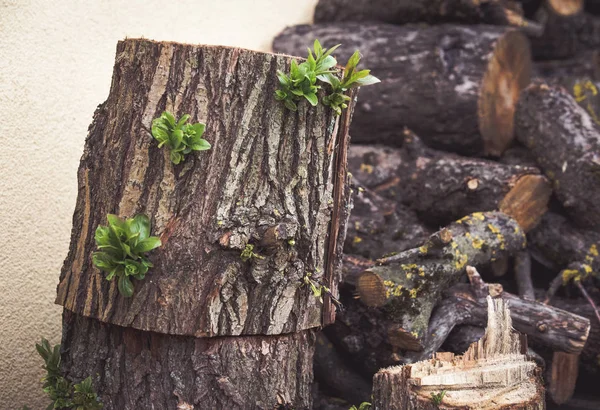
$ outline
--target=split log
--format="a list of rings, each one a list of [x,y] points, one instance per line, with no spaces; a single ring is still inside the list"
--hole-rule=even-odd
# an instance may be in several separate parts
[[[79,170],[79,194],[73,220],[71,244],[58,287],[57,303],[65,307],[63,365],[65,372],[78,378],[111,368],[97,387],[107,410],[149,408],[174,409],[181,403],[214,409],[271,409],[281,395],[297,408],[310,408],[313,343],[311,328],[332,322],[334,312],[301,283],[306,272],[336,293],[348,204],[346,157],[349,124],[353,103],[340,118],[327,107],[302,104],[292,113],[273,97],[278,85],[276,70],[289,71],[291,57],[226,47],[188,45],[131,39],[119,42],[111,89],[107,101],[98,108],[91,126]],[[148,255],[154,266],[143,281],[137,281],[132,298],[123,298],[117,291],[116,281],[108,282],[92,264],[95,228],[105,223],[108,212],[127,218],[142,212],[152,220],[152,235],[161,236],[162,246]],[[159,148],[150,134],[151,121],[165,110],[206,123],[205,137],[213,147],[199,155],[189,154],[181,165],[172,165],[167,151]],[[248,243],[261,257],[243,261],[239,255]]]
[[[485,24],[521,26],[527,23],[523,18],[520,8],[513,0],[502,0],[481,1],[473,0],[427,0],[419,1],[403,0],[399,1],[381,0],[319,0],[315,8],[314,23],[323,23],[353,21],[377,21],[395,24],[417,23],[421,22],[434,23],[453,22],[467,24]]]
[[[553,353],[548,390],[549,394],[553,402],[560,405],[565,403],[572,397],[575,390],[576,383],[578,376],[578,372],[579,354],[560,352]]]
[[[521,89],[529,83],[531,66],[528,41],[524,35],[515,30],[489,26],[464,26],[444,25],[428,27],[416,26],[396,26],[383,24],[350,22],[289,27],[276,37],[273,46],[274,50],[294,55],[305,55],[306,46],[316,38],[326,45],[343,43],[337,52],[341,62],[357,49],[363,53],[363,63],[383,82],[361,91],[361,102],[357,105],[351,133],[354,142],[372,142],[400,146],[403,138],[398,131],[405,126],[416,132],[428,145],[465,154],[478,154],[500,155],[512,141],[514,108]]]
[[[532,151],[540,167],[553,183],[555,193],[573,219],[582,227],[596,228],[600,227],[600,190],[593,188],[598,186],[598,174],[600,170],[600,126],[596,125],[589,116],[565,90],[543,84],[532,84],[521,95],[517,108],[515,119],[516,137]]]
[[[411,361],[419,361],[430,357],[434,352],[438,351],[454,327],[463,324],[484,326],[487,320],[485,308],[487,296],[491,295],[505,300],[510,304],[513,324],[516,330],[526,335],[533,345],[543,347],[555,351],[577,354],[581,353],[588,339],[590,328],[590,320],[572,313],[535,301],[522,299],[503,290],[499,284],[485,284],[476,270],[470,266],[467,270],[471,284],[457,284],[446,291],[443,299],[432,314],[428,330],[423,342],[425,347],[422,352],[407,354],[405,359]]]
[[[528,240],[533,257],[545,266],[555,272],[565,269],[577,269],[582,277],[587,277],[593,272],[600,272],[600,233],[594,230],[588,230],[577,228],[566,218],[554,212],[550,212],[543,216],[539,225],[528,234]],[[567,272],[569,276],[574,272]]]
[[[368,306],[385,307],[389,316],[396,324],[395,329],[390,329],[390,343],[404,349],[418,351],[423,349],[423,338],[427,332],[431,311],[445,289],[458,280],[465,271],[467,264],[478,265],[489,262],[525,247],[525,235],[515,220],[499,211],[486,213],[475,213],[454,223],[432,235],[424,245],[379,261],[385,265],[370,267],[358,279],[357,288],[361,301]]]
[[[374,377],[373,406],[375,410],[433,410],[438,408],[451,409],[541,410],[545,408],[544,389],[541,380],[541,372],[534,362],[528,361],[525,355],[527,344],[526,337],[513,330],[508,304],[502,300],[494,300],[487,296],[488,323],[484,338],[472,344],[463,356],[456,356],[451,353],[439,353],[433,359],[401,367],[399,366],[382,370]]]
[[[62,366],[66,371],[66,377],[72,380],[81,380],[91,375],[95,388],[100,394],[105,409],[131,410],[136,409],[253,409],[270,410],[276,405],[279,395],[299,409],[310,409],[312,402],[311,388],[313,371],[314,331],[310,330],[285,335],[214,338],[197,338],[190,336],[175,336],[143,331],[106,324],[94,319],[86,318],[65,310],[63,319]]]

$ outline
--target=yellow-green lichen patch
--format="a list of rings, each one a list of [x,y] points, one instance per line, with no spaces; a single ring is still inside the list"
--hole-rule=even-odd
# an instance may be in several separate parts
[[[465,267],[468,262],[468,257],[467,255],[462,253],[458,250],[456,250],[455,255],[455,267],[457,270],[461,270]]]
[[[481,238],[477,237],[474,237],[472,241],[472,246],[476,249],[481,249],[484,243],[484,242]]]
[[[484,222],[485,218],[484,214],[480,212],[476,212],[471,215],[473,218]]]
[[[428,249],[427,246],[423,245],[418,248],[420,253],[423,254],[427,254]]]
[[[501,232],[499,228],[490,223],[490,224],[487,225],[488,228],[492,233],[497,234]]]
[[[410,297],[413,298],[413,299],[417,297],[418,290],[416,288],[409,290]]]
[[[373,171],[373,166],[368,164],[364,164],[363,162],[360,167],[360,171],[365,172],[369,174],[371,174]]]
[[[386,288],[386,298],[391,298],[389,297],[394,296],[398,297],[402,295],[403,286],[401,285],[397,285],[393,282],[389,280],[385,280],[383,283]]]
[[[362,238],[358,237],[360,236],[355,236],[353,240],[353,244],[357,244],[362,242]]]
[[[596,244],[592,244],[589,250],[589,253],[594,256],[599,256],[599,253]]]

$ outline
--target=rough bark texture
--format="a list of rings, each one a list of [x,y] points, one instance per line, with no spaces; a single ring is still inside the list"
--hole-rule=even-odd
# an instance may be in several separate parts
[[[363,64],[383,82],[361,90],[361,102],[357,105],[351,131],[354,142],[376,142],[401,146],[402,138],[400,131],[405,125],[420,135],[427,144],[460,153],[484,153],[498,155],[506,148],[512,139],[514,106],[521,89],[530,82],[530,59],[527,39],[519,31],[489,26],[474,26],[470,27],[446,25],[428,27],[416,26],[396,26],[383,24],[350,22],[288,27],[274,41],[274,50],[295,55],[305,55],[307,46],[317,37],[325,45],[343,44],[336,53],[339,61],[344,61],[357,49],[363,53]]]
[[[509,303],[514,328],[527,336],[534,346],[541,346],[556,351],[562,351],[568,353],[579,354],[586,344],[590,330],[590,320],[572,313],[539,302],[523,299],[504,291],[499,284],[485,284],[475,269],[468,269],[471,285],[457,284],[445,292],[445,297],[432,314],[427,335],[424,339],[425,349],[421,352],[408,355],[407,359],[411,361],[423,360],[429,357],[440,348],[452,330],[457,325],[466,324],[484,326],[487,320],[486,305],[486,299],[488,295],[503,299]]]
[[[600,268],[600,233],[596,231],[577,228],[566,218],[554,212],[550,212],[543,216],[539,225],[528,234],[528,240],[532,254],[535,259],[555,272],[561,270],[574,263],[578,263],[589,266],[589,272],[599,272]]]
[[[403,24],[413,22],[426,22],[431,23],[452,22],[474,24],[491,24],[506,25],[511,24],[511,19],[519,15],[518,10],[513,2],[509,0],[493,0],[489,1],[467,0],[427,0],[421,1],[403,0],[319,0],[315,9],[314,22],[318,23],[352,21],[379,21],[387,23]]]
[[[595,81],[600,80],[600,51],[596,50],[588,50],[580,53],[573,57],[565,60],[557,60],[539,61],[534,64],[534,75],[541,78],[549,84],[558,84],[572,91],[572,85],[575,80],[581,78],[589,78]]]
[[[315,336],[312,330],[287,335],[198,338],[191,336],[174,336],[126,328],[83,317],[65,310],[63,320],[62,365],[69,379],[80,380],[92,374],[95,389],[100,393],[105,410],[173,409],[250,409],[271,410],[278,401],[278,396],[299,409],[311,409],[312,364]]]
[[[333,208],[343,206],[343,180],[337,174],[346,175],[343,153],[347,143],[347,117],[338,121],[329,108],[300,103],[298,112],[287,111],[273,96],[278,84],[276,70],[288,70],[291,58],[234,48],[186,45],[134,39],[119,42],[112,86],[108,99],[97,111],[87,139],[79,171],[79,194],[74,216],[71,246],[61,274],[57,302],[73,312],[109,323],[168,334],[204,336],[252,334],[282,334],[321,325],[321,304],[300,281],[308,270],[335,290],[332,266],[336,264],[335,244],[327,241]],[[105,222],[108,212],[126,217],[145,212],[152,221],[152,234],[160,236],[163,246],[149,255],[154,265],[144,281],[135,282],[135,293],[129,300],[118,295],[116,281],[108,282],[92,264],[91,255],[94,248],[94,229]],[[151,121],[166,109],[178,116],[189,113],[194,121],[207,122],[205,137],[212,145],[212,150],[188,155],[184,163],[174,166],[169,160],[167,151],[159,148],[149,132]],[[268,229],[286,223],[286,234],[273,246],[260,246]],[[240,251],[250,243],[263,258],[242,262]],[[343,221],[332,221],[332,238],[343,232]]]
[[[564,8],[564,14],[551,5],[552,1],[548,1],[536,11],[535,20],[544,26],[543,35],[531,38],[532,54],[535,59],[564,59],[572,57],[585,50],[597,48],[600,44],[600,20],[593,15],[568,7]]]
[[[394,367],[382,370],[374,377],[373,400],[374,410],[425,410],[442,408],[451,409],[541,410],[545,408],[544,391],[541,383],[540,370],[533,362],[528,361],[525,355],[527,348],[526,337],[513,330],[511,324],[511,316],[506,303],[501,300],[492,300],[488,295],[488,324],[484,337],[477,342],[472,344],[463,356],[456,356],[451,353],[438,353],[434,359],[425,361],[402,367]],[[432,395],[445,391],[439,403],[434,402]]]
[[[337,353],[334,346],[323,333],[318,333],[315,349],[314,364],[315,380],[322,386],[326,386],[333,393],[337,396],[357,405],[365,401],[369,401],[371,390],[370,380],[366,379],[361,376],[348,366],[347,362]]]
[[[409,250],[380,261],[385,265],[371,267],[358,278],[357,288],[362,302],[369,306],[385,306],[389,316],[397,325],[390,342],[395,345],[408,350],[423,350],[423,338],[426,334],[432,309],[448,286],[457,281],[465,271],[467,264],[480,265],[521,249],[525,246],[525,236],[515,220],[500,212],[475,213],[452,224],[435,234],[421,247]]]
[[[406,158],[399,166],[396,172],[396,182],[400,200],[416,210],[420,219],[433,226],[443,226],[470,213],[491,211],[499,209],[515,218],[524,230],[529,230],[545,212],[551,193],[550,185],[537,168],[525,167],[518,165],[507,165],[497,162],[458,156],[425,148],[416,136],[405,133],[405,144],[402,148]]]
[[[593,122],[591,118],[564,89],[548,86],[544,84],[532,84],[521,95],[516,111],[515,126],[517,138],[532,151],[540,167],[553,183],[555,193],[573,219],[583,227],[594,228],[600,227],[600,190],[593,188],[598,186],[600,169],[600,127]]]

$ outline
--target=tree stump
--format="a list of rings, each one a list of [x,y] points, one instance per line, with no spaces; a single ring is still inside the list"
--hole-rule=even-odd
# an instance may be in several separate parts
[[[92,376],[106,409],[164,408],[271,409],[282,396],[298,409],[310,408],[314,337],[311,329],[333,321],[333,312],[327,300],[324,306],[302,282],[307,272],[337,293],[337,272],[348,210],[346,156],[349,123],[354,101],[340,119],[327,107],[300,103],[297,112],[288,111],[273,95],[278,86],[276,70],[289,71],[291,57],[225,47],[189,45],[132,39],[119,42],[109,98],[96,111],[79,169],[79,194],[75,211],[70,250],[62,270],[56,303],[64,306],[63,366],[69,378]],[[161,237],[162,246],[148,255],[154,266],[143,281],[136,281],[133,297],[125,298],[118,293],[116,281],[108,282],[92,263],[95,227],[105,224],[109,212],[126,218],[142,212],[152,220],[152,234]],[[205,138],[212,144],[211,150],[188,155],[182,164],[172,165],[167,150],[160,149],[150,133],[151,122],[165,110],[206,124]],[[250,243],[259,257],[244,261],[239,254]]]
[[[416,133],[429,145],[445,150],[468,154],[481,153],[498,156],[507,148],[513,137],[513,123],[514,109],[521,89],[529,84],[531,67],[529,45],[526,37],[518,31],[500,27],[443,25],[427,27],[413,25],[397,26],[383,24],[350,22],[288,27],[273,41],[274,50],[294,55],[304,55],[307,42],[317,38],[326,45],[343,44],[337,51],[341,58],[347,58],[357,49],[363,53],[363,63],[381,79],[381,83],[361,91],[361,102],[357,105],[351,133],[354,142],[375,142],[399,146],[403,139],[399,130],[406,126]]]
[[[545,408],[544,389],[540,379],[541,372],[534,362],[528,361],[525,355],[527,348],[526,337],[513,330],[508,304],[502,300],[494,300],[488,295],[488,323],[484,337],[477,342],[472,344],[463,356],[456,356],[451,353],[439,353],[432,359],[410,365],[393,367],[382,370],[374,377],[373,406],[375,410],[423,410],[448,409],[541,410]]]

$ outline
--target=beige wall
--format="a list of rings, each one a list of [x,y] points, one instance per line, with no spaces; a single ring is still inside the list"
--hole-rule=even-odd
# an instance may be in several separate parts
[[[76,198],[76,173],[88,127],[96,106],[105,100],[110,86],[116,42],[126,36],[185,42],[232,45],[269,51],[272,38],[287,25],[310,21],[316,0],[59,0],[0,0],[0,335],[0,409],[15,409],[25,404],[37,410],[46,404],[39,381],[42,374],[41,363],[33,344],[43,336],[55,344],[60,342],[60,308],[53,303],[61,265],[67,253],[70,236],[72,214]]]

